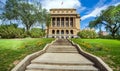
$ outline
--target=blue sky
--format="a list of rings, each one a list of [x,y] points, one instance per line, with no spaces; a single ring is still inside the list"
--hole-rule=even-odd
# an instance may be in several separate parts
[[[80,12],[79,12],[81,16],[82,21],[81,22],[81,27],[82,29],[88,26],[89,23],[92,19],[93,21],[96,16],[99,16],[100,12],[100,11],[104,10],[108,7],[112,5],[116,6],[116,5],[120,4],[120,0],[79,0],[81,3],[83,8],[84,7],[86,8]]]
[[[108,7],[112,5],[116,6],[116,5],[120,4],[120,0],[37,0],[41,2],[39,3],[41,3],[43,8],[46,8],[49,12],[49,9],[54,8],[75,8],[76,9],[78,14],[80,14],[81,18],[81,29],[82,29],[86,28],[91,20],[95,20],[94,19],[97,15],[98,17],[101,11],[106,9]],[[3,0],[1,1],[5,3],[6,0]],[[34,1],[32,0],[31,0],[29,1]],[[63,1],[63,5],[62,3]]]

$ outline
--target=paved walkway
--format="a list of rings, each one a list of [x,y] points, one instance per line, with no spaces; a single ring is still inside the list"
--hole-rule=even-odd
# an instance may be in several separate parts
[[[94,67],[94,63],[89,60],[80,54],[78,53],[77,49],[73,46],[72,45],[68,40],[64,39],[59,39],[51,45],[47,50],[47,52],[43,54],[31,61],[31,64],[27,66],[26,70],[24,71],[98,71],[98,69]]]

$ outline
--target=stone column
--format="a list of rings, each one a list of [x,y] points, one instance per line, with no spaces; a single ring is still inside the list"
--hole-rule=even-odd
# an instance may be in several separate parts
[[[61,26],[61,16],[60,18],[60,28]]]
[[[76,25],[75,18],[76,17],[73,17],[73,25],[74,29]]]
[[[55,17],[55,27],[57,27],[57,17]]]
[[[66,17],[64,17],[64,26],[65,28],[66,21]]]
[[[70,16],[69,18],[69,28],[70,26]]]

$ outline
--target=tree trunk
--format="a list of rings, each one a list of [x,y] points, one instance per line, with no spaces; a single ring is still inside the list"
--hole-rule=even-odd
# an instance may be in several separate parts
[[[29,28],[30,27],[26,26],[26,30],[27,36],[30,36]]]
[[[114,40],[115,38],[115,32],[113,31],[111,35],[113,38]]]
[[[49,27],[48,25],[47,32],[47,37],[48,39],[49,31]]]

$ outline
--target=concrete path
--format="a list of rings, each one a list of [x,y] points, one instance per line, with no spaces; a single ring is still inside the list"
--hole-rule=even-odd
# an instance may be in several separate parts
[[[68,40],[64,39],[59,39],[51,45],[47,50],[46,53],[43,54],[31,61],[31,64],[27,66],[25,71],[98,71],[98,69],[94,67],[94,63],[89,60],[80,54],[78,53],[77,49],[73,46],[72,45]]]

